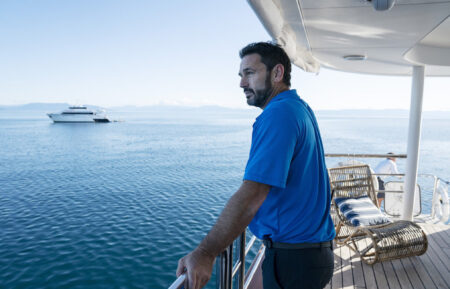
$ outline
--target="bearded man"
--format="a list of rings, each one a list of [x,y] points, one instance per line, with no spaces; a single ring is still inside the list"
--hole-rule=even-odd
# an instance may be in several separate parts
[[[241,61],[239,74],[241,78],[240,86],[244,91],[248,104],[262,109],[253,126],[252,143],[242,185],[229,200],[214,226],[194,251],[179,260],[177,275],[186,274],[185,287],[191,289],[204,287],[210,278],[215,258],[243,232],[248,225],[254,235],[263,240],[266,247],[263,265],[263,285],[265,289],[280,288],[324,288],[333,275],[334,258],[332,244],[335,232],[330,213],[330,203],[331,195],[322,142],[317,122],[313,112],[307,104],[298,96],[296,91],[290,89],[291,65],[289,58],[281,47],[272,43],[260,42],[247,45],[240,52]]]

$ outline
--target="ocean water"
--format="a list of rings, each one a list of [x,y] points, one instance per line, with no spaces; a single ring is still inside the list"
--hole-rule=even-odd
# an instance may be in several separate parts
[[[166,288],[174,281],[177,260],[194,248],[210,228],[227,200],[241,183],[251,141],[251,126],[258,111],[250,110],[246,112],[212,112],[192,111],[184,113],[117,113],[117,117],[125,121],[105,124],[54,124],[40,115],[31,118],[25,114],[0,115],[0,288]],[[318,117],[326,153],[385,153],[389,151],[405,153],[408,119],[403,117],[354,116],[319,112]],[[423,125],[423,138],[421,146],[420,172],[432,173],[448,180],[450,176],[450,117],[425,119]],[[423,203],[432,198],[429,192],[424,192]],[[330,159],[326,161],[330,166],[343,159]],[[399,169],[404,171],[405,161],[398,160]],[[215,288],[214,279],[207,288]],[[365,160],[373,165],[379,160]],[[431,210],[425,204],[424,211]]]

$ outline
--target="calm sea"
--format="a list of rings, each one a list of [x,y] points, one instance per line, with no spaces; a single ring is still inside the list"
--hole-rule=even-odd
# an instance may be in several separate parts
[[[116,117],[125,121],[105,124],[53,124],[44,116],[0,115],[0,288],[167,288],[174,279],[178,259],[195,247],[211,226],[227,200],[240,185],[251,141],[251,126],[258,111],[236,112],[207,112],[200,110],[190,110],[183,113],[116,113]],[[408,121],[406,117],[355,116],[344,114],[318,113],[326,153],[385,153],[389,151],[405,153]],[[450,117],[426,118],[423,124],[423,140],[421,144],[420,172],[432,173],[450,180]],[[429,213],[430,192],[423,192],[424,211]],[[399,170],[404,170],[405,160],[398,160]],[[331,159],[327,161],[330,166],[343,159]],[[380,160],[365,160],[373,165]]]

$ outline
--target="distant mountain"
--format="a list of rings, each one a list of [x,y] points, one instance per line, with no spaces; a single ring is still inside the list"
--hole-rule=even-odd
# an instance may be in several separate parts
[[[0,105],[0,119],[48,119],[47,113],[57,113],[68,108],[70,104],[66,103],[28,103],[30,104],[18,105]],[[101,109],[100,107],[91,105],[87,105],[88,108],[94,111]]]
[[[195,107],[181,106],[159,105],[152,106],[145,106],[141,107],[133,106],[128,106],[112,107],[107,109],[107,113],[131,113],[137,116],[159,117],[170,116],[175,118],[186,117],[202,117],[212,115],[219,115],[232,118],[251,117],[259,113],[259,110],[255,108],[230,108],[218,106],[205,106]]]
[[[409,110],[393,109],[344,109],[342,110],[319,110],[315,113],[319,116],[340,117],[340,116],[347,117],[405,117],[409,116]]]
[[[146,111],[150,112],[157,111],[174,111],[172,112],[181,111],[198,111],[221,112],[229,112],[244,111],[248,111],[251,109],[231,108],[219,106],[200,106],[196,107],[188,106],[166,105],[152,105],[150,106],[125,106],[111,107],[107,109],[110,111],[119,111],[123,112],[142,111]]]
[[[359,118],[357,117],[370,118],[378,118],[382,117],[397,118],[409,118],[409,110],[397,109],[358,109],[352,110],[346,109],[348,110],[318,110],[316,113],[318,117],[352,117]],[[450,111],[423,111],[422,114],[423,118],[429,119],[434,118],[450,118]]]
[[[169,105],[153,105],[151,106],[122,106],[106,108],[107,113],[131,113],[136,115],[157,117],[169,115],[174,116],[196,116],[218,114],[229,117],[249,117],[256,116],[260,113],[259,109],[251,107],[245,108],[232,108],[217,106],[202,106],[196,107]],[[348,109],[344,110],[316,110],[317,117],[348,117],[377,118],[381,117],[398,118],[409,118],[409,111],[400,109]],[[40,114],[44,115],[49,112],[59,112],[69,107],[69,103],[28,103],[30,104],[8,106],[4,105],[0,105],[0,113],[7,114],[17,112],[26,112],[32,114]],[[423,111],[423,118],[450,118],[450,111]],[[85,105],[93,111],[105,108],[93,105]]]
[[[71,105],[67,103],[28,103],[30,104],[18,105],[0,105],[0,111],[24,111],[45,112],[58,112],[62,110],[66,109]],[[86,105],[89,109],[94,110],[101,109],[101,107],[92,105]]]

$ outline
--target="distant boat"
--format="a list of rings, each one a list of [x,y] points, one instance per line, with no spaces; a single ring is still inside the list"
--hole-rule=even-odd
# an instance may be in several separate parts
[[[100,111],[96,112],[90,110],[85,106],[70,106],[69,108],[59,113],[51,113],[47,114],[49,118],[53,120],[56,123],[83,123],[104,122],[111,122],[106,116],[104,111]]]

